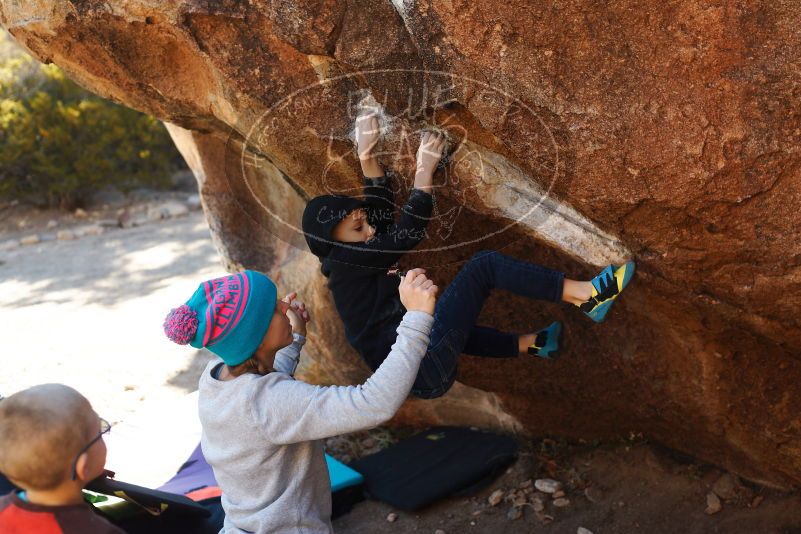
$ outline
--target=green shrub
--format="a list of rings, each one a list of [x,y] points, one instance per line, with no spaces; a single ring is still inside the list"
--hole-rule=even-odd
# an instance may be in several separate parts
[[[111,185],[123,191],[142,186],[155,187],[168,185],[170,174],[181,166],[181,159],[163,125],[156,119],[108,101],[86,91],[70,80],[54,65],[43,65],[26,54],[0,53],[0,197],[44,205],[71,208],[84,204],[90,194],[99,189]]]

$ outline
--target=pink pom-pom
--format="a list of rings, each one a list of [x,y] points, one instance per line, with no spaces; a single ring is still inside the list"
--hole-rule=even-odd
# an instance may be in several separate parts
[[[168,338],[177,344],[186,345],[195,337],[198,327],[198,320],[196,312],[186,305],[182,305],[179,307],[171,310],[165,320],[163,325],[164,331]]]

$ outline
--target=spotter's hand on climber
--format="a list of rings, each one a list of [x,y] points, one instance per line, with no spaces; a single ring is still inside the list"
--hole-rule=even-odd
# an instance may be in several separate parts
[[[291,292],[281,300],[290,306],[285,313],[289,319],[293,332],[305,336],[306,334],[306,325],[311,319],[310,315],[306,308],[305,304],[297,300],[297,292]]]
[[[403,277],[399,285],[399,297],[405,308],[409,311],[421,311],[433,316],[436,301],[436,296],[438,289],[434,282],[426,277],[424,269],[417,268],[407,271]]]

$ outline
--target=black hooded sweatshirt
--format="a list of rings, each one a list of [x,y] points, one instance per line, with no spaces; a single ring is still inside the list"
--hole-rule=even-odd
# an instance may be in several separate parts
[[[321,261],[323,274],[327,277],[337,310],[345,326],[347,339],[374,371],[387,356],[396,337],[395,331],[405,312],[398,294],[399,276],[387,276],[387,270],[393,267],[403,255],[422,240],[433,209],[433,195],[413,188],[398,220],[394,220],[394,197],[388,176],[376,179],[365,178],[364,200],[345,196],[325,195],[311,199],[304,211],[302,224],[308,247]],[[359,208],[365,208],[368,223],[376,229],[375,235],[368,243],[345,243],[334,241],[331,236],[334,227],[351,212]]]

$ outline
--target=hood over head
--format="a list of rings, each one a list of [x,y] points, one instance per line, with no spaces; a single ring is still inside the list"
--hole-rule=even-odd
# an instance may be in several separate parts
[[[306,241],[311,252],[321,260],[330,254],[335,242],[331,236],[336,225],[344,219],[354,210],[364,207],[364,201],[354,197],[334,195],[322,195],[314,198],[307,203],[302,218],[302,227]]]

